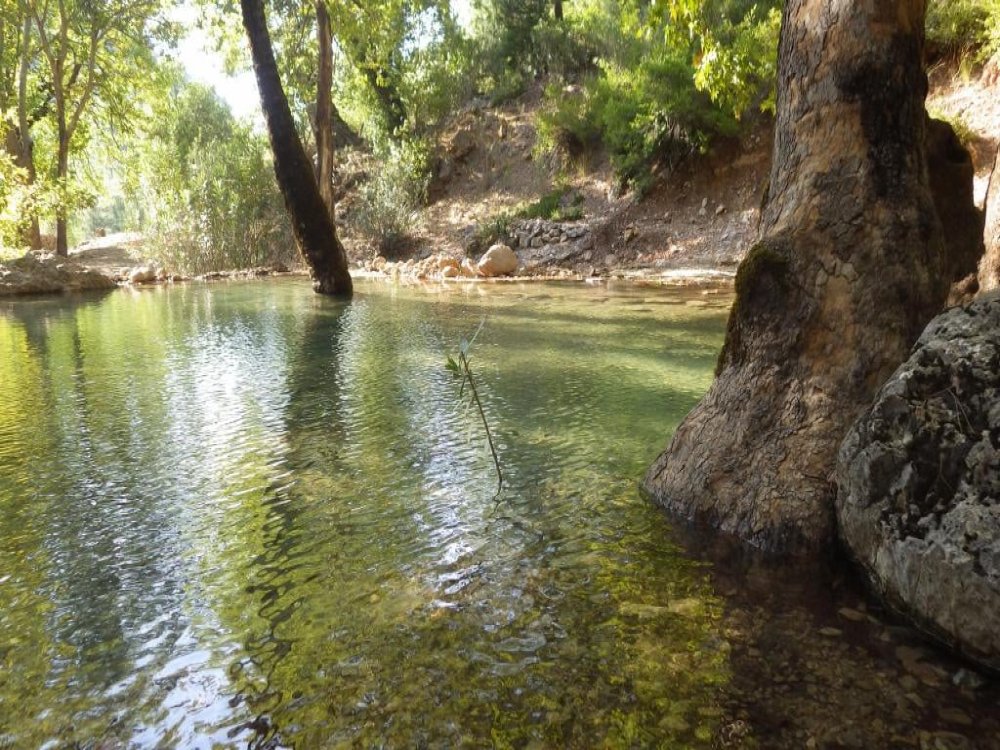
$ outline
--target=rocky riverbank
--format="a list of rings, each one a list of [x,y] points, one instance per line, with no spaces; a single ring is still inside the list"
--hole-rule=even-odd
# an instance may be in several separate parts
[[[873,405],[852,428],[842,446],[837,471],[839,532],[872,585],[890,604],[908,615],[927,632],[987,667],[1000,672],[1000,392],[1000,292],[993,292],[965,307],[954,308],[932,320],[910,355],[881,389]]]
[[[65,258],[47,254],[39,255],[29,253],[15,260],[0,262],[0,295],[16,295],[72,292],[116,288],[116,280],[105,274],[91,269]]]

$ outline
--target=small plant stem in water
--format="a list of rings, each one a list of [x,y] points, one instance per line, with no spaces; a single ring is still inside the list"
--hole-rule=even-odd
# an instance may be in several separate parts
[[[464,394],[464,388],[466,381],[469,384],[473,402],[477,409],[485,429],[489,447],[491,452],[498,479],[498,485],[494,499],[498,502],[503,486],[503,476],[499,458],[485,412],[482,405],[467,356],[469,351],[485,324],[485,319],[482,320],[471,340],[462,339],[460,343],[458,363],[449,355],[446,362],[447,369],[462,380],[459,395],[460,400]]]
[[[497,474],[498,480],[498,485],[496,493],[494,497],[498,498],[502,490],[503,484],[503,477],[499,459],[485,412],[482,406],[470,367],[468,360],[464,352],[460,352],[459,358],[463,368],[465,377],[469,384],[473,399],[479,412],[485,431]]]

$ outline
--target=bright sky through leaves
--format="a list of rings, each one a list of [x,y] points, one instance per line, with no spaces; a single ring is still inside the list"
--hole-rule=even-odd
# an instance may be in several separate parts
[[[260,120],[260,111],[258,94],[252,70],[247,70],[231,76],[225,72],[222,57],[215,49],[211,39],[197,24],[199,9],[187,1],[176,6],[172,17],[187,31],[179,42],[176,52],[177,58],[189,77],[194,81],[211,86],[228,105],[236,117]],[[452,0],[451,7],[461,24],[468,29],[472,19],[471,0]]]

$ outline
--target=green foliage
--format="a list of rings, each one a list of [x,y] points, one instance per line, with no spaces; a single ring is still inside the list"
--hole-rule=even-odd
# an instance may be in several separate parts
[[[6,254],[12,254],[20,249],[26,215],[20,210],[25,182],[24,171],[16,167],[12,159],[5,152],[0,152],[0,257]],[[4,135],[0,130],[0,136]]]
[[[417,140],[398,143],[389,142],[383,148],[378,167],[361,186],[357,205],[347,218],[355,230],[365,237],[377,253],[389,258],[397,257],[405,246],[418,209],[425,201],[430,174],[429,163],[429,149],[426,143]]]
[[[410,119],[409,129],[419,135],[434,129],[462,103],[475,94],[475,78],[471,71],[471,62],[476,54],[475,45],[456,31],[445,26],[437,36],[423,46],[413,49],[407,57],[400,85],[400,92]]]
[[[474,73],[478,79],[480,88],[495,103],[502,103],[522,93],[531,79],[545,74],[570,80],[592,66],[593,52],[586,38],[573,27],[550,17],[551,0],[483,0],[476,4],[475,33],[476,56]]]
[[[926,38],[929,51],[932,57],[947,55],[967,55],[988,45],[991,37],[991,29],[997,26],[1000,13],[1000,3],[995,0],[932,0],[928,6],[926,21]]]
[[[678,50],[687,47],[695,72],[695,81],[698,89],[707,93],[715,103],[738,119],[754,109],[773,110],[781,0],[654,0],[651,9],[651,22],[662,28],[668,43]]]
[[[537,201],[520,205],[514,209],[513,216],[517,218],[532,219],[538,218],[556,221],[574,221],[583,218],[583,196],[578,193],[572,193],[564,188],[559,188],[543,196]]]
[[[125,185],[133,208],[132,222],[156,240],[148,243],[150,254],[170,268],[196,273],[294,262],[296,255],[288,221],[274,180],[266,141],[248,126],[236,122],[223,102],[208,87],[177,81],[172,95],[158,105],[150,121],[156,125],[141,137],[136,149],[141,153]]]
[[[491,246],[498,243],[510,244],[512,237],[512,225],[514,218],[510,212],[503,211],[476,225],[473,236],[466,246],[466,252],[471,258],[482,254]]]
[[[642,189],[650,182],[650,167],[659,162],[671,168],[687,155],[705,148],[714,136],[736,134],[740,119],[752,111],[772,109],[780,15],[776,0],[702,3],[662,0],[649,6],[636,2],[611,3],[600,0],[584,0],[568,5],[566,27],[581,40],[579,47],[594,51],[596,64],[577,68],[585,73],[581,85],[568,88],[555,81],[546,90],[547,105],[540,122],[540,149],[560,151],[575,158],[601,145],[607,150],[619,179]]]

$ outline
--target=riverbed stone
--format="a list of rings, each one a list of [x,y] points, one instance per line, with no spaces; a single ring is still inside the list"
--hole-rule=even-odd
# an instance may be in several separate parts
[[[479,261],[477,266],[480,276],[492,277],[513,274],[518,268],[518,257],[509,246],[502,244],[495,244],[489,248]]]
[[[1000,292],[993,292],[965,307],[954,308],[932,320],[909,356],[881,389],[874,402],[849,431],[841,447],[836,473],[838,489],[836,507],[840,535],[870,581],[891,605],[910,616],[924,630],[967,656],[993,669],[1000,669]]]

